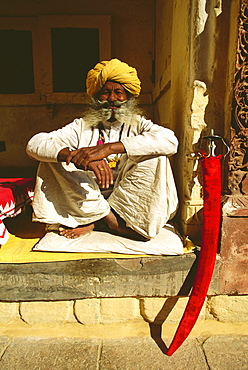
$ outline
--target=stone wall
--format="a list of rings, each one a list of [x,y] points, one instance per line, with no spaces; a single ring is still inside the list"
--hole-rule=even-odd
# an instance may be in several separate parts
[[[171,324],[178,324],[183,314],[186,305],[188,301],[188,297],[166,297],[162,298],[146,297],[141,298],[97,298],[63,301],[4,302],[0,302],[0,319],[1,331],[6,324],[23,322],[30,326],[41,325],[56,325],[73,324],[86,326],[95,325],[107,325],[145,322],[160,325],[165,322]],[[202,309],[197,323],[209,320],[225,323],[248,323],[248,296],[236,296],[220,295],[218,296],[208,296]]]

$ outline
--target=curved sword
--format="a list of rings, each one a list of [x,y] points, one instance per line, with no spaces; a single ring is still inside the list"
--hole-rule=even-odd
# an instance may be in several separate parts
[[[212,129],[210,135],[203,138],[209,140],[209,156],[203,155],[202,159],[203,181],[204,200],[202,234],[201,247],[196,275],[191,293],[182,318],[169,348],[165,354],[171,356],[181,345],[185,340],[191,331],[199,315],[205,300],[212,277],[215,264],[216,256],[218,247],[220,227],[221,217],[221,187],[222,183],[221,176],[221,155],[216,156],[214,152],[216,147],[215,140],[221,139],[224,144],[228,149],[227,156],[229,148],[221,137],[214,135]]]

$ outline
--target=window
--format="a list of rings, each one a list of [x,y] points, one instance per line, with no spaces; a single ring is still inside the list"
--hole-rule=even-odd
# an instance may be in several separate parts
[[[52,60],[53,82],[53,92],[85,92],[85,82],[87,73],[99,60],[99,30],[96,28],[51,28],[52,50]]]
[[[85,81],[88,70],[101,60],[111,59],[110,28],[110,16],[95,16],[74,15],[70,16],[50,16],[28,17],[0,17],[0,96],[2,105],[50,104],[81,103],[85,96]]]
[[[0,93],[5,94],[17,94],[34,93],[34,77],[33,68],[32,45],[32,36],[31,31],[19,30],[0,30],[0,48],[1,52],[0,63]]]
[[[0,57],[0,105],[13,105],[40,104],[38,90],[40,89],[39,82],[39,71],[37,62],[37,51],[38,47],[37,42],[39,37],[38,32],[38,18],[34,17],[13,17],[0,17],[0,46],[1,50]]]

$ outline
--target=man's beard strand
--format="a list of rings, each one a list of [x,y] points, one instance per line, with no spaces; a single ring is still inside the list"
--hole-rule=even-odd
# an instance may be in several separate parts
[[[123,123],[134,114],[138,114],[143,115],[142,111],[138,108],[138,104],[136,98],[132,98],[123,102],[117,101],[110,103],[107,101],[101,101],[93,99],[88,109],[83,115],[84,120],[87,122],[90,127],[96,127],[99,123],[104,122],[110,120],[114,115],[115,120],[119,121],[119,122]],[[115,109],[109,109],[110,106],[118,107]]]

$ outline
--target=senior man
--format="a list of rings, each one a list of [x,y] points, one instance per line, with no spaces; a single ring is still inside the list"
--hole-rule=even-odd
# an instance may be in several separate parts
[[[88,73],[86,83],[87,93],[91,98],[91,103],[83,118],[77,119],[60,129],[47,133],[40,133],[31,138],[27,146],[27,152],[30,157],[39,161],[33,205],[33,220],[47,224],[47,230],[57,229],[60,235],[72,239],[89,233],[95,228],[106,226],[104,230],[114,234],[138,240],[147,240],[156,236],[169,219],[173,217],[176,211],[178,202],[176,189],[168,157],[176,153],[178,142],[173,131],[153,123],[144,117],[138,107],[136,99],[140,93],[140,81],[137,75],[136,69],[117,59],[100,62]]]

